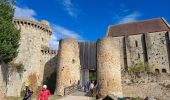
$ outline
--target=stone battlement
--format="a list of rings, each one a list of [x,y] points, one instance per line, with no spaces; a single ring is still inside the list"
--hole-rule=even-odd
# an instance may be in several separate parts
[[[48,47],[45,46],[41,46],[41,52],[44,54],[52,54],[56,55],[57,53],[57,51],[56,50],[52,50]]]
[[[30,19],[22,18],[14,18],[13,20],[15,24],[18,24],[30,26],[35,28],[40,29],[47,32],[51,35],[52,31],[52,29],[51,29],[49,24],[48,21],[43,20],[39,22],[40,21],[35,21]]]

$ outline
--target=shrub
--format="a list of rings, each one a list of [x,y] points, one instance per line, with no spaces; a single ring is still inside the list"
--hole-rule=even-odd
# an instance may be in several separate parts
[[[145,64],[141,62],[138,63],[133,65],[128,68],[128,72],[132,74],[138,75],[139,73],[146,72],[150,72],[150,67],[149,69],[148,63],[145,63]]]
[[[13,61],[8,63],[8,67],[11,68],[15,70],[16,69],[18,73],[23,73],[25,71],[24,67],[22,63],[14,63]]]

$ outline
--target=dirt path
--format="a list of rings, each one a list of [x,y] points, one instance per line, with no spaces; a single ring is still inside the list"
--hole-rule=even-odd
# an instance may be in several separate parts
[[[59,100],[96,100],[92,98],[91,97],[81,96],[73,96],[69,95],[69,96],[64,97],[60,99],[56,99]]]
[[[67,96],[60,99],[57,100],[95,100],[95,99],[91,97],[85,96],[87,94],[84,92],[77,91],[73,93],[72,94]]]

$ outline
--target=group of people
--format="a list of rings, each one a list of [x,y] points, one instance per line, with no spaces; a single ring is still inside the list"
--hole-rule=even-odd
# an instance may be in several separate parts
[[[83,86],[81,86],[79,80],[78,83],[78,90],[81,90],[83,87],[84,92],[88,92],[89,97],[90,96],[93,96],[94,92],[94,87],[95,89],[97,85],[97,81],[96,80],[94,81],[90,81],[90,82],[86,80],[85,82],[84,80]]]
[[[38,94],[36,99],[39,100],[48,100],[48,99],[51,95],[50,91],[47,89],[47,85],[43,85],[42,89],[40,90]],[[29,86],[32,85],[28,82],[27,82],[23,85],[25,85],[25,92],[23,100],[31,100],[31,98],[33,94],[33,89]]]

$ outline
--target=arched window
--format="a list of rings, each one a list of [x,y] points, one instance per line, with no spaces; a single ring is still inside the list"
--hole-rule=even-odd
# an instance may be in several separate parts
[[[166,73],[167,72],[166,69],[162,69],[162,73]]]
[[[160,73],[159,69],[155,69],[156,74],[157,73]]]

